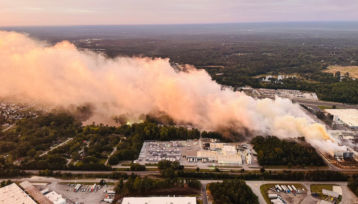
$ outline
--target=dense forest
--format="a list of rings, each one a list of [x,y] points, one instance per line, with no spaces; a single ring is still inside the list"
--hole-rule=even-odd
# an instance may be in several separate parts
[[[130,125],[121,125],[120,127],[108,126],[102,125],[104,124],[83,126],[76,116],[69,113],[52,113],[34,118],[24,118],[16,122],[16,127],[6,132],[0,132],[1,139],[0,144],[0,153],[7,155],[6,158],[2,158],[4,165],[11,165],[16,164],[17,169],[79,170],[111,170],[111,167],[105,165],[106,160],[111,165],[117,164],[123,160],[133,160],[138,158],[140,151],[145,140],[157,140],[164,141],[175,140],[198,139],[201,133],[196,128],[189,129],[182,127],[178,127],[171,125],[158,125],[156,119],[147,115],[142,123],[137,123]],[[211,132],[204,132],[209,137],[222,138],[221,133]],[[133,170],[140,170],[144,167],[138,166],[132,166]],[[109,156],[113,151],[113,156]]]
[[[354,175],[350,178],[348,179],[348,183],[347,185],[358,198],[358,174],[356,174]]]
[[[219,204],[248,204],[246,203],[254,204],[258,204],[258,197],[255,195],[250,187],[246,185],[245,181],[241,180],[233,179],[235,180],[225,180],[221,183],[217,182],[218,183],[212,183],[209,185],[209,189],[214,197],[214,201]]]
[[[274,35],[268,34],[258,34],[250,35],[242,34],[221,35],[169,36],[159,38],[143,39],[132,38],[127,39],[97,40],[94,46],[90,43],[78,43],[78,47],[89,49],[104,49],[106,54],[111,57],[120,56],[142,56],[168,58],[173,64],[177,63],[182,65],[187,64],[193,65],[197,68],[206,70],[216,83],[236,87],[241,87],[247,85],[257,88],[291,89],[316,92],[320,99],[348,103],[358,103],[357,93],[358,87],[358,81],[351,80],[346,73],[333,74],[321,72],[331,65],[358,66],[358,38],[351,36],[336,38],[321,38],[308,34],[303,36],[291,34]],[[293,75],[287,78],[281,79],[271,78],[265,81],[259,75],[280,75],[278,74]],[[341,82],[341,76],[345,76]]]
[[[281,140],[274,136],[269,136],[265,137],[261,136],[257,136],[250,142],[254,145],[253,147],[257,153],[257,158],[260,165],[288,165],[289,167],[296,166],[324,166],[325,164],[323,160],[319,155],[314,148],[307,143],[303,141],[298,142],[293,140]]]

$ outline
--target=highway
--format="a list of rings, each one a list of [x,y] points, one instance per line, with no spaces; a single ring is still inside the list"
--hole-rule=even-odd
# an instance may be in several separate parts
[[[299,99],[292,99],[292,101],[296,103],[309,105],[322,106],[332,106],[334,105],[338,108],[349,108],[358,109],[358,105],[353,105],[347,104],[336,102],[323,101],[317,100]]]
[[[109,174],[113,172],[123,173],[130,174],[135,173],[133,174],[142,175],[157,175],[161,173],[158,171],[87,171],[79,170],[81,171],[69,170],[55,170],[53,171],[54,173],[59,172],[64,173],[81,174]],[[39,170],[25,170],[25,172],[36,174],[38,174]]]

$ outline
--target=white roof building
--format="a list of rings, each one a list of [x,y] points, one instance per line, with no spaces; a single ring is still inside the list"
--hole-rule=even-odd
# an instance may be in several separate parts
[[[322,189],[322,194],[325,195],[333,197],[337,197],[338,199],[339,195],[337,192],[336,192],[324,189]]]
[[[335,121],[333,122],[340,122],[347,125],[348,127],[353,128],[358,128],[358,110],[356,109],[325,109],[325,112],[329,113],[334,116],[333,120]]]
[[[237,164],[241,165],[242,163],[242,159],[241,155],[218,155],[218,163],[223,164]]]
[[[36,202],[29,196],[28,196],[26,192],[25,192],[18,186],[14,183],[1,188],[0,189],[0,204],[15,204],[19,203],[24,204],[36,204]]]
[[[49,200],[55,204],[66,204],[66,200],[62,197],[63,196],[59,194],[54,191],[51,192],[45,195]]]
[[[176,204],[196,204],[196,198],[194,197],[126,197],[124,198],[123,199],[122,204],[171,204],[169,203]]]

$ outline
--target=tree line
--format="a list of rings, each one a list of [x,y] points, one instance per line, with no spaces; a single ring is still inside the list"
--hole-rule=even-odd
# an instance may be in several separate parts
[[[269,136],[265,137],[261,136],[257,136],[251,140],[251,144],[253,144],[253,147],[257,153],[257,158],[260,165],[287,165],[291,168],[293,165],[302,167],[307,166],[324,166],[325,164],[323,160],[319,155],[315,149],[307,143],[303,141],[287,140],[281,140],[274,136]]]
[[[210,190],[215,202],[219,204],[248,204],[246,203],[255,204],[259,204],[258,199],[258,198],[253,192],[251,188],[242,180],[235,179],[233,180],[225,180],[221,183],[217,182],[218,183],[211,183],[209,186],[209,190]]]

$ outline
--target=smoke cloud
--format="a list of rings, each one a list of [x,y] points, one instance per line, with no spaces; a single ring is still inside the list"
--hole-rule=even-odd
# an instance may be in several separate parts
[[[223,127],[237,130],[238,132],[248,130],[254,134],[275,135],[282,138],[304,136],[308,142],[326,152],[341,148],[333,141],[329,140],[329,136],[322,125],[313,123],[300,109],[298,105],[293,103],[288,99],[276,98],[276,100],[267,99],[257,100],[244,94],[228,90],[222,91],[220,85],[212,81],[211,77],[203,70],[189,69],[185,72],[176,72],[171,66],[168,59],[161,59],[118,57],[114,59],[108,59],[104,56],[91,52],[81,52],[72,44],[66,41],[50,46],[45,43],[34,40],[23,34],[12,32],[0,32],[0,96],[15,93],[27,93],[29,96],[48,103],[65,105],[70,104],[79,104],[87,102],[100,103],[107,103],[108,118],[115,114],[119,114],[127,112],[136,114],[147,113],[154,110],[165,112],[176,121],[183,121],[191,124],[201,129],[212,130]]]

